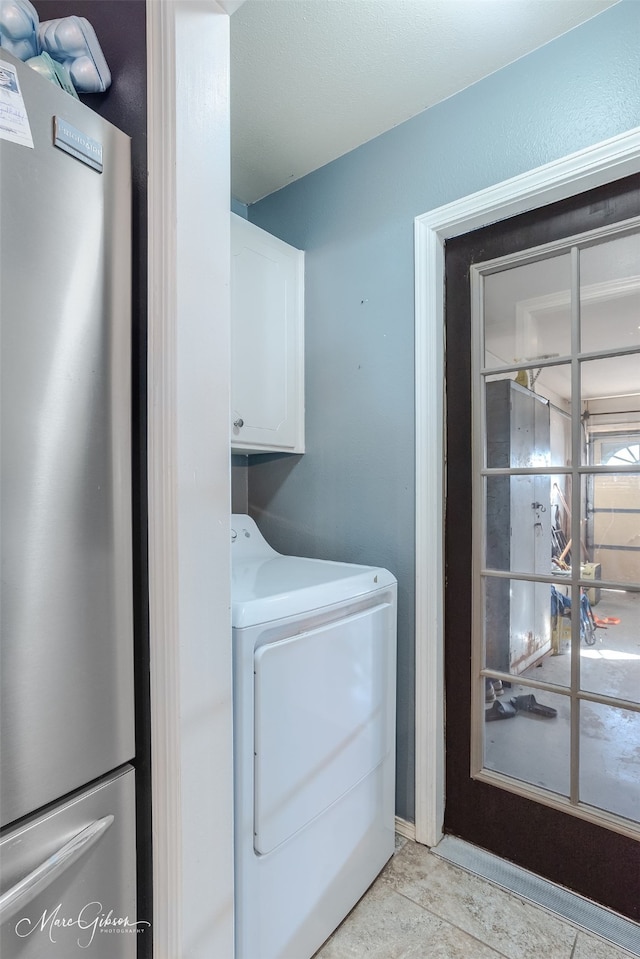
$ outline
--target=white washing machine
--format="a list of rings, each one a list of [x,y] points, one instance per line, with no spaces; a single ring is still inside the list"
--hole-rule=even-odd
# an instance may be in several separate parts
[[[236,892],[236,959],[309,959],[364,893],[394,852],[396,616],[396,579],[385,569],[280,555],[267,544],[251,517],[232,515],[232,610],[234,671],[235,844]]]

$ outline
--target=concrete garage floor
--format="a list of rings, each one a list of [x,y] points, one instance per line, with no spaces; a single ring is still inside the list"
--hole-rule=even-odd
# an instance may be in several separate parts
[[[640,713],[582,701],[581,714],[580,797],[582,801],[640,822]],[[569,792],[569,750],[570,730],[569,701],[565,696],[534,689],[537,701],[556,708],[558,715],[553,720],[520,711],[515,718],[485,724],[485,764],[489,768],[565,795]],[[640,593],[603,591],[601,601],[592,609],[597,618],[618,617],[621,623],[597,630],[596,645],[589,647],[582,643],[579,651],[582,689],[640,703]],[[571,666],[571,652],[546,658],[525,672],[522,676],[558,686],[569,686]],[[532,691],[515,681],[512,690],[505,689],[502,700]]]

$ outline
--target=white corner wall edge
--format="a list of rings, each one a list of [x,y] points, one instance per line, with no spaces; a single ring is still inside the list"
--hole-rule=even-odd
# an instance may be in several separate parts
[[[229,257],[229,17],[213,0],[207,4],[190,0],[147,0],[149,210],[148,407],[150,658],[152,758],[154,954],[165,959],[233,956],[233,834],[231,701],[229,387],[230,366]]]
[[[534,208],[547,205],[640,171],[640,127],[435,209],[415,219],[415,331],[416,513],[416,685],[415,840],[433,847],[443,836],[445,789],[443,576],[444,572],[444,464],[445,460],[444,423],[444,241]]]

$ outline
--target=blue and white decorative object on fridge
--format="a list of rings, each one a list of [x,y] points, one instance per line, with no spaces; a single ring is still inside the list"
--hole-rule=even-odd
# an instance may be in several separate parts
[[[39,27],[38,34],[41,48],[55,60],[63,64],[70,76],[76,91],[90,93],[104,92],[111,85],[111,75],[95,32],[89,21],[85,17],[71,16],[42,22]]]
[[[1,0],[0,5],[0,45],[6,49],[17,58],[24,61],[35,56],[40,52],[38,36],[39,17],[33,5],[27,0]]]

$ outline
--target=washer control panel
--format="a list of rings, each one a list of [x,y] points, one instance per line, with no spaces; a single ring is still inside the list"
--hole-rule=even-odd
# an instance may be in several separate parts
[[[231,534],[232,554],[234,560],[263,557],[270,557],[274,555],[278,555],[266,541],[259,530],[254,520],[246,514],[232,514],[231,521]]]

